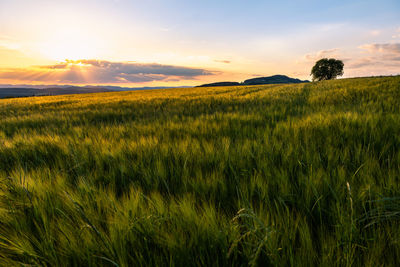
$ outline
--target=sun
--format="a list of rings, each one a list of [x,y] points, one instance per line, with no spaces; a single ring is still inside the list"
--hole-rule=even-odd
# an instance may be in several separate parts
[[[75,60],[93,58],[99,57],[99,47],[101,46],[102,42],[93,36],[74,27],[75,28],[71,28],[61,29],[51,35],[41,46],[41,52],[43,56],[49,59],[58,61],[62,61],[66,59]]]

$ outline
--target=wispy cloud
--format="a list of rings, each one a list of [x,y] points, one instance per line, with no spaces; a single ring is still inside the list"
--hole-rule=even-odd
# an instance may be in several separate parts
[[[384,44],[366,44],[359,47],[360,48],[365,50],[369,52],[370,53],[377,54],[375,53],[386,54],[400,55],[400,43],[386,43]]]
[[[385,43],[381,44],[377,43],[371,44],[365,44],[358,47],[361,51],[360,55],[349,62],[348,67],[355,70],[365,69],[370,72],[373,70],[377,75],[381,74],[383,75],[392,73],[396,74],[400,73],[400,43]]]
[[[12,80],[20,82],[38,82],[61,83],[91,83],[95,84],[102,83],[140,83],[158,81],[166,81],[195,80],[202,76],[218,74],[218,72],[199,68],[193,68],[181,66],[165,65],[153,63],[119,62],[115,62],[100,60],[67,60],[58,64],[48,65],[34,66],[30,68],[19,69],[15,68],[11,69],[0,69],[0,80]]]
[[[392,36],[393,40],[394,39],[400,38],[400,27],[398,27],[395,34],[393,35]]]
[[[232,62],[228,60],[214,60],[214,62],[221,63],[229,64]]]
[[[341,57],[340,53],[340,49],[336,48],[333,49],[323,50],[321,50],[313,53],[309,53],[304,56],[304,59],[307,61],[311,61],[313,62],[323,58],[337,58]]]
[[[16,40],[13,38],[9,36],[4,35],[0,35],[0,48],[4,49],[15,50],[20,49],[21,47],[20,43]]]
[[[368,33],[370,33],[370,35],[376,37],[374,36],[378,36],[382,33],[381,32],[380,30],[372,30]]]
[[[318,24],[314,26],[315,30],[319,31],[320,32],[329,32],[342,29],[347,25],[344,23],[327,23],[325,24]]]

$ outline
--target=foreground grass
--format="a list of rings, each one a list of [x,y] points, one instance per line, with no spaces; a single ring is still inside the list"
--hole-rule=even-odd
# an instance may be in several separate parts
[[[295,85],[178,89],[0,100],[0,265],[89,266],[141,266],[153,265],[170,266],[283,265],[306,266],[395,266],[400,256],[400,77],[353,79]]]

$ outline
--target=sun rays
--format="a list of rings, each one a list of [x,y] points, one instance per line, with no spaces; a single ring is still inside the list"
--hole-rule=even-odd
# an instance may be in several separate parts
[[[78,60],[84,58],[98,58],[100,55],[100,50],[104,50],[105,42],[89,32],[88,30],[73,24],[71,25],[67,25],[58,29],[44,41],[40,45],[40,52],[47,58],[58,61],[69,59],[70,60]]]

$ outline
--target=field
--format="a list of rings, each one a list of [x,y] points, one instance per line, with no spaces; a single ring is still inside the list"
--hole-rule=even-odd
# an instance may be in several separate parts
[[[336,266],[396,266],[400,258],[400,76],[394,77],[349,79],[295,85],[270,85],[238,87],[192,88],[9,99],[0,100],[0,266],[40,265],[45,266]]]

